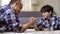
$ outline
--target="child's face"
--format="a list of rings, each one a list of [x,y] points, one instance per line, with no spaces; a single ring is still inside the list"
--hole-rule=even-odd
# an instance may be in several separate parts
[[[44,18],[48,18],[50,16],[51,12],[43,12],[42,15]]]

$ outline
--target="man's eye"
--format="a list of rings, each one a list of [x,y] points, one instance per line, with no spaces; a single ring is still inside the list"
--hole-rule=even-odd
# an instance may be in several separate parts
[[[22,7],[19,8],[22,9]]]

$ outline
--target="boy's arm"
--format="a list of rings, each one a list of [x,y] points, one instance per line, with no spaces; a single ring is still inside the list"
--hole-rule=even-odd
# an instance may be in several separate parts
[[[47,28],[43,28],[44,31],[49,31],[49,29]]]
[[[33,27],[35,30],[36,31],[40,31],[40,29],[36,26],[38,25],[34,25]]]
[[[42,20],[40,19],[41,20],[37,23],[33,25],[33,27],[36,31],[40,31],[40,30],[42,27],[42,22],[41,24]],[[41,26],[41,27],[40,28],[40,26]]]

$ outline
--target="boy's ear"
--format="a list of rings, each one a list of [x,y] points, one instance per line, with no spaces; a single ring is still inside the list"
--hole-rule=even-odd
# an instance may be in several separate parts
[[[53,12],[51,11],[48,13],[51,14]]]

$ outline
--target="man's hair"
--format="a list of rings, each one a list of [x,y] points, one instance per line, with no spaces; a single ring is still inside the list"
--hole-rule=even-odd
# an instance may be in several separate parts
[[[9,4],[11,5],[12,4],[18,1],[21,2],[23,0],[11,0]]]
[[[41,13],[48,12],[52,12],[52,14],[54,10],[52,6],[48,5],[46,5],[41,8]]]

